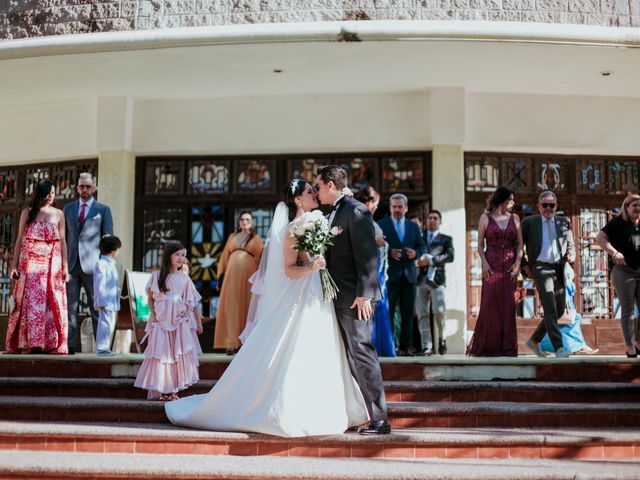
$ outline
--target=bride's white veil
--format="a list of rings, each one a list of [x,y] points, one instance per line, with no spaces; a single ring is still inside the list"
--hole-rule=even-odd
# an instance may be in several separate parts
[[[250,279],[252,296],[245,328],[238,338],[244,343],[260,318],[268,315],[269,302],[260,300],[277,297],[277,292],[286,289],[286,284],[289,280],[284,271],[284,249],[283,244],[289,221],[289,209],[284,202],[279,202],[276,208],[262,255],[258,270]],[[276,295],[269,294],[276,291]]]

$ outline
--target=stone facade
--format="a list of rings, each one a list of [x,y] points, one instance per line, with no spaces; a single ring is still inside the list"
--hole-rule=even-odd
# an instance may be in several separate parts
[[[275,23],[353,20],[482,20],[599,25],[615,27],[640,27],[640,0],[130,0],[124,1],[102,0],[0,0],[0,40],[50,35],[129,30],[142,30],[163,28],[250,23]]]

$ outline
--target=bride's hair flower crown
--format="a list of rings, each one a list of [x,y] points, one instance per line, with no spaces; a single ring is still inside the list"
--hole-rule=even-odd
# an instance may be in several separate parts
[[[341,190],[341,194],[345,196],[351,197],[355,196],[354,195],[351,189],[347,187],[345,187]]]

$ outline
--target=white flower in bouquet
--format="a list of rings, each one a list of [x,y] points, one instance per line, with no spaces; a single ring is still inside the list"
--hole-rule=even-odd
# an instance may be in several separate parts
[[[289,229],[296,239],[295,249],[300,252],[306,252],[312,259],[317,256],[323,254],[332,243],[331,240],[337,235],[341,234],[341,229],[337,227],[330,228],[327,220],[320,210],[316,210],[311,212],[306,212],[292,222]],[[319,271],[323,291],[324,301],[329,302],[337,297],[338,288],[326,268]]]

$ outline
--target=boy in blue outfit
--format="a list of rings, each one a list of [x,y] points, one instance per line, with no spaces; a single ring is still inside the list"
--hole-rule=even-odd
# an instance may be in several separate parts
[[[101,238],[99,245],[101,255],[96,264],[93,278],[94,302],[94,308],[99,312],[98,325],[96,335],[96,350],[98,355],[107,356],[117,355],[110,350],[111,336],[115,326],[116,318],[120,305],[119,284],[115,260],[121,248],[121,242],[118,237],[111,235],[106,235]]]

